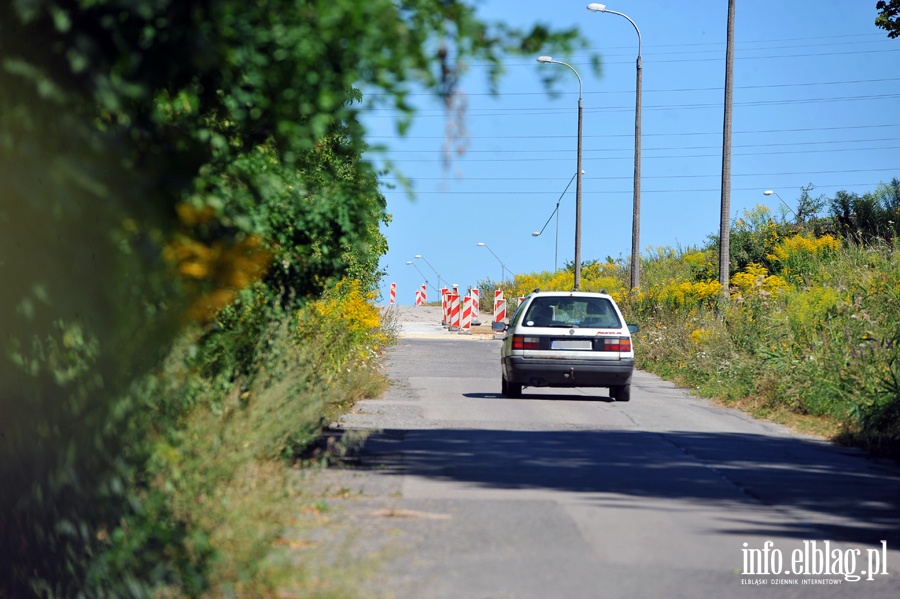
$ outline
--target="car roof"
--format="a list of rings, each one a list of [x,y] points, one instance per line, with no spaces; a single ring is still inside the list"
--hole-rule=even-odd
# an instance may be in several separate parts
[[[536,291],[528,295],[534,297],[583,297],[606,298],[611,300],[612,298],[609,294],[602,292],[570,291]]]

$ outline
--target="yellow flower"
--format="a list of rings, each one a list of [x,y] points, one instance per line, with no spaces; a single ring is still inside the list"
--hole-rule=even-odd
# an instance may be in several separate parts
[[[781,277],[776,275],[770,275],[765,267],[755,263],[751,263],[745,267],[743,271],[732,276],[730,283],[734,294],[746,297],[753,295],[768,294],[775,294],[789,287],[787,281]]]
[[[702,329],[696,329],[691,332],[690,337],[693,343],[700,345],[705,343],[710,340],[712,336],[712,332],[710,330]]]

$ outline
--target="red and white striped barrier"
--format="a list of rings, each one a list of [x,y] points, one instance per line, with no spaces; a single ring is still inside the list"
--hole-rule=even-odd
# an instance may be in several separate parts
[[[472,299],[472,318],[473,322],[477,322],[479,319],[479,302],[480,300],[479,295],[480,293],[478,288],[471,288],[470,295]]]
[[[470,295],[463,298],[463,305],[461,319],[460,323],[461,333],[469,333],[471,328],[472,316],[472,309],[473,299]]]
[[[425,300],[423,291],[422,287],[415,290],[415,305],[418,306],[423,305]]]
[[[396,302],[396,283],[392,282],[390,286],[390,288],[389,301],[390,305],[394,305]]]
[[[495,288],[494,301],[495,306],[498,300],[500,300],[504,299],[503,293],[502,289],[498,288],[496,290]]]
[[[503,323],[506,318],[506,300],[502,299],[495,300],[494,309],[494,323]]]
[[[444,286],[441,290],[442,325],[447,326],[449,320],[448,316],[448,312],[449,306],[448,301],[449,289]]]
[[[421,287],[421,295],[423,304],[427,302],[427,287],[424,283]]]
[[[449,330],[459,330],[460,326],[460,320],[461,316],[460,311],[460,298],[458,294],[450,294],[448,299],[450,307],[449,308]]]

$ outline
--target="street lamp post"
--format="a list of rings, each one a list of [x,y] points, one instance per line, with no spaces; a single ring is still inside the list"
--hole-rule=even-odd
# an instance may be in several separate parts
[[[441,281],[442,281],[441,277],[434,267],[421,255],[415,255],[416,260],[417,259],[422,259],[435,273],[437,277],[438,288],[439,287],[441,287]]]
[[[556,237],[554,257],[554,272],[558,271],[558,211],[554,211],[557,213],[556,230]],[[531,232],[533,237],[540,237],[543,233],[540,231]]]
[[[425,284],[431,286],[434,290],[440,292],[436,289],[435,289],[433,285],[431,285],[427,278],[421,270],[419,270],[417,266],[411,261],[407,261],[405,265],[412,265],[419,273],[423,278]]]
[[[508,270],[505,265],[502,261],[486,244],[482,242],[478,242],[477,245],[479,247],[483,247],[487,248],[490,253],[496,258],[501,265],[501,282],[505,281],[505,270]]]
[[[558,251],[559,229],[559,209],[562,198],[577,175],[573,175],[566,187],[560,196],[557,202],[554,210],[541,230],[532,233],[533,238],[541,236],[552,218],[556,214],[556,237],[555,244],[554,267],[554,272],[558,271]]]
[[[623,13],[607,9],[604,4],[596,3],[591,3],[586,8],[593,12],[603,12],[621,16],[628,20],[634,28],[638,36],[639,47],[636,62],[636,94],[635,127],[634,177],[633,190],[633,215],[631,265],[631,289],[638,288],[640,279],[640,198],[641,176],[641,118],[642,96],[642,39],[640,31],[635,22],[629,17]]]
[[[579,290],[581,278],[581,224],[582,202],[582,136],[583,92],[582,80],[576,69],[567,63],[554,60],[549,56],[538,56],[537,61],[543,64],[560,64],[569,68],[575,73],[579,83],[578,114],[577,145],[576,195],[575,240],[574,290]]]
[[[766,196],[775,195],[789,211],[793,214],[796,219],[797,215],[785,201],[781,197],[778,193],[772,190],[766,190],[762,193]]]

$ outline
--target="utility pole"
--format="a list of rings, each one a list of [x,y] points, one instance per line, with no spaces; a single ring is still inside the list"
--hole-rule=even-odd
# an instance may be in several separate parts
[[[570,69],[576,75],[579,84],[577,138],[576,196],[575,233],[575,252],[574,275],[573,291],[578,291],[580,287],[581,275],[581,243],[582,189],[582,144],[583,122],[583,82],[577,70],[568,63],[554,60],[549,56],[538,56],[537,61],[543,64],[560,64]]]
[[[724,106],[723,141],[722,176],[721,183],[721,201],[719,251],[719,281],[723,288],[723,296],[726,300],[729,296],[730,268],[730,203],[732,124],[733,88],[734,34],[735,0],[728,0],[726,64]]]
[[[632,290],[640,287],[640,211],[641,189],[641,117],[642,95],[642,62],[641,51],[640,48],[636,61],[636,99],[635,122],[635,142],[634,165],[633,190],[632,246],[631,261],[631,278],[630,285]],[[640,34],[638,30],[638,36],[640,41]],[[634,25],[636,31],[638,26]]]
[[[582,213],[582,149],[583,113],[583,98],[580,90],[578,102],[577,145],[576,197],[575,248],[574,282],[573,289],[577,292],[580,288],[582,267],[581,266],[581,239],[582,227],[581,223]],[[579,76],[579,85],[581,85],[581,81]]]

